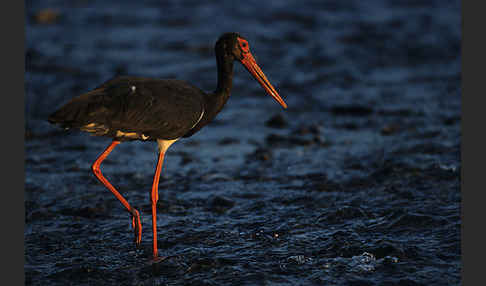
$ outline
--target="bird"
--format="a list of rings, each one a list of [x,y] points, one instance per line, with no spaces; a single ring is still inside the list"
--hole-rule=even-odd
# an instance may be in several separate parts
[[[116,146],[123,142],[134,141],[156,141],[158,146],[158,156],[150,196],[152,211],[152,226],[153,236],[151,261],[158,262],[166,258],[159,257],[157,245],[157,213],[156,206],[159,198],[158,189],[160,175],[166,152],[173,143],[182,138],[190,137],[213,120],[229,99],[232,87],[234,61],[239,61],[259,83],[267,93],[271,96],[286,110],[287,105],[266,77],[250,51],[249,41],[238,33],[229,32],[221,35],[215,43],[215,51],[217,71],[217,85],[214,92],[206,92],[182,80],[174,79],[147,78],[134,76],[116,76],[90,91],[73,98],[48,117],[48,122],[64,129],[72,129],[84,131],[96,136],[110,137],[112,140],[108,147],[99,155],[90,168],[95,176],[105,187],[111,191],[131,215],[131,223],[134,233],[134,242],[138,248],[141,242],[142,228],[139,211],[133,207],[103,175],[100,166]]]

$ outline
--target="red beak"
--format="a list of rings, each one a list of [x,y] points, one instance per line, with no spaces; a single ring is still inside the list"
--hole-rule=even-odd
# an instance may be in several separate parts
[[[263,72],[257,64],[254,58],[250,52],[244,54],[244,56],[241,62],[246,68],[260,84],[267,92],[269,94],[284,108],[287,108],[287,105],[279,95],[278,93],[268,80]]]

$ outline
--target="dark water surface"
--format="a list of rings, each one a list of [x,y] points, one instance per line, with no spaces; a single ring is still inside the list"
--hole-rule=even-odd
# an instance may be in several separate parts
[[[461,14],[459,1],[241,1],[57,1],[26,1],[26,91],[25,272],[27,285],[459,285],[461,277],[460,218],[461,70],[460,47]],[[221,33],[235,30],[247,38],[260,66],[288,104],[289,110],[284,110],[266,94],[240,64],[236,64],[233,96],[214,122],[189,139],[180,140],[168,151],[161,180],[158,208],[159,251],[170,258],[153,267],[147,263],[151,255],[151,211],[149,195],[156,161],[156,144],[137,142],[120,144],[101,167],[105,175],[142,214],[143,233],[141,249],[134,246],[129,213],[91,174],[90,165],[111,141],[74,131],[66,133],[46,122],[46,116],[71,98],[118,74],[184,79],[208,91],[215,89],[216,73],[213,45]]]

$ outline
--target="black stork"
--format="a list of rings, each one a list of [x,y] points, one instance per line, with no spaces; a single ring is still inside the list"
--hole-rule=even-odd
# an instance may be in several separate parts
[[[140,245],[142,228],[139,212],[111,185],[101,172],[100,165],[115,147],[122,142],[135,140],[148,141],[157,141],[159,152],[151,193],[153,236],[153,262],[163,260],[158,256],[156,218],[156,206],[158,199],[158,187],[161,169],[166,151],[178,139],[191,136],[211,121],[221,110],[229,98],[232,87],[233,61],[239,60],[261,85],[278,103],[287,108],[286,104],[268,80],[257,64],[250,51],[248,41],[237,33],[224,33],[215,44],[218,80],[216,90],[211,93],[206,93],[200,89],[184,81],[173,79],[157,79],[126,76],[116,77],[102,84],[93,90],[72,99],[48,118],[49,123],[58,124],[65,129],[76,128],[94,135],[112,137],[113,141],[92,165],[92,170],[97,179],[107,187],[125,207],[131,215],[136,245]]]

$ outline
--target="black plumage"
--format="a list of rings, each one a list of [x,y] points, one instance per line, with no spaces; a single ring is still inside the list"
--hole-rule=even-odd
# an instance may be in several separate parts
[[[204,98],[205,94],[202,90],[182,81],[173,79],[150,79],[124,76],[111,79],[94,90],[73,99],[49,117],[49,122],[59,124],[64,128],[76,128],[99,135],[111,137],[119,141],[134,140],[151,140],[162,139],[169,140],[182,137],[196,125],[204,113]]]
[[[218,75],[218,82],[216,90],[211,93],[206,93],[184,81],[172,79],[156,79],[126,76],[113,78],[93,90],[72,99],[58,110],[49,116],[48,121],[64,128],[76,128],[98,136],[107,136],[113,138],[112,142],[93,164],[92,169],[95,175],[118,199],[132,216],[132,224],[134,231],[136,244],[140,245],[142,228],[139,212],[129,204],[126,200],[108,181],[102,174],[100,168],[101,163],[121,141],[139,140],[146,141],[156,140],[159,147],[159,155],[151,192],[153,240],[153,261],[159,261],[157,246],[156,213],[156,206],[158,199],[158,184],[165,153],[168,148],[179,138],[191,136],[211,121],[221,110],[229,98],[232,87],[233,63],[236,60],[240,61],[268,93],[286,109],[286,105],[261,70],[250,52],[248,42],[237,33],[226,33],[221,36],[216,43],[215,47]]]

